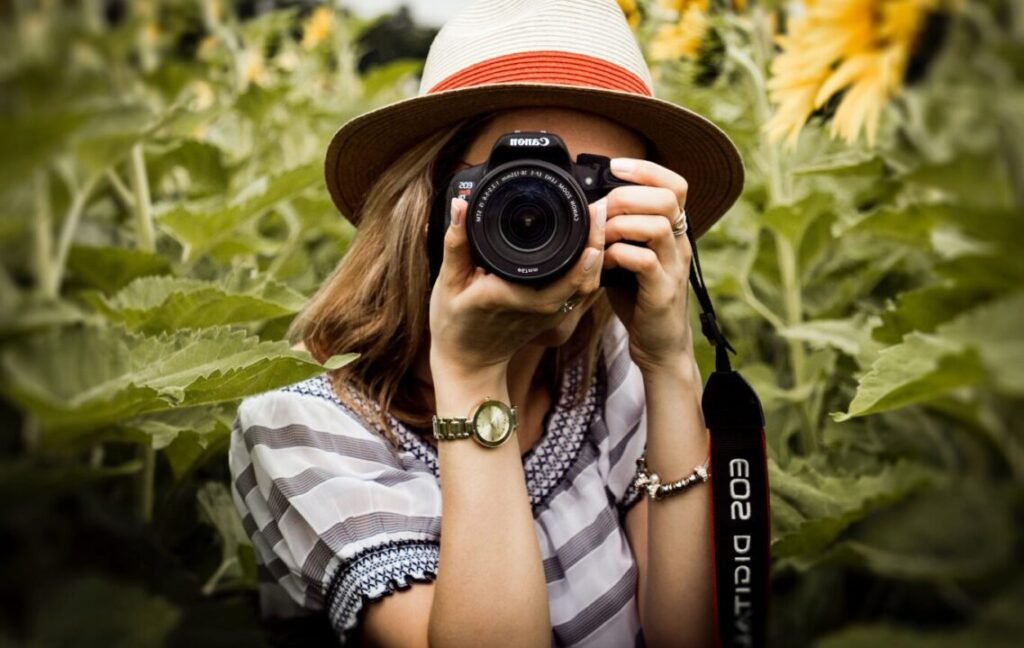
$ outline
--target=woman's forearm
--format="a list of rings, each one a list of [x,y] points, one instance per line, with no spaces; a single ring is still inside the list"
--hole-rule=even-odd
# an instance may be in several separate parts
[[[708,485],[699,482],[688,489],[648,504],[647,581],[640,603],[644,632],[649,646],[711,646],[713,629],[712,568],[710,537],[710,507]],[[683,477],[708,456],[709,437],[700,408],[701,391],[700,376],[689,353],[658,371],[647,372],[644,376],[648,421],[647,465],[650,471],[658,474],[664,483]]]
[[[551,631],[548,597],[541,555],[527,492],[517,434],[513,434],[500,448],[488,449],[469,439],[438,442],[443,510],[439,567],[429,628],[429,646],[549,646]],[[472,407],[486,396],[510,403],[505,370],[467,377],[448,378],[452,372],[435,372],[434,388],[437,414],[441,416],[468,416]]]

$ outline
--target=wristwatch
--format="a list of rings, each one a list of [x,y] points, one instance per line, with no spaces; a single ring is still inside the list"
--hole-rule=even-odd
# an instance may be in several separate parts
[[[433,416],[433,433],[436,440],[443,441],[455,440],[472,437],[480,444],[489,448],[495,448],[506,442],[518,427],[517,407],[510,407],[501,401],[488,397],[479,402],[469,417],[445,417]]]

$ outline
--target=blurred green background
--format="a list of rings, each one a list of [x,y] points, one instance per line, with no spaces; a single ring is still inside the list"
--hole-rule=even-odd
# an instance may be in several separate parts
[[[281,339],[290,320],[345,253],[355,231],[331,206],[322,179],[322,155],[333,130],[353,115],[414,93],[434,28],[418,26],[407,10],[367,19],[312,2],[18,0],[0,5],[0,430],[0,644],[37,646],[290,645],[334,642],[323,618],[261,624],[256,608],[254,555],[230,498],[225,447],[238,399],[321,373],[325,368]],[[741,149],[748,172],[744,195],[700,243],[701,265],[740,370],[759,392],[767,418],[773,522],[772,644],[838,646],[1018,645],[1024,634],[1024,572],[1021,562],[1024,432],[1013,423],[1024,414],[1024,6],[1012,0],[822,0],[787,3],[728,0],[619,0],[651,63],[660,96],[701,112],[724,128]],[[714,369],[712,348],[694,336],[704,377]]]

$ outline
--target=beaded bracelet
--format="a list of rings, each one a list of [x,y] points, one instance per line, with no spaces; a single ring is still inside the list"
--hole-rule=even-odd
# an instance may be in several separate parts
[[[710,474],[707,466],[710,457],[702,464],[698,465],[690,474],[674,482],[662,484],[659,475],[655,473],[649,473],[646,464],[646,455],[644,452],[637,461],[639,472],[634,481],[635,487],[646,490],[650,498],[657,500],[689,487],[698,481],[704,482],[708,481]]]

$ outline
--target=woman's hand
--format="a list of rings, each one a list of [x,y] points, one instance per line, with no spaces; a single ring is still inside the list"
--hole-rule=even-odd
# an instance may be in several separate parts
[[[645,372],[664,367],[678,367],[680,356],[692,352],[687,309],[689,279],[692,249],[686,235],[675,237],[671,228],[684,207],[687,193],[687,181],[675,172],[648,160],[617,157],[612,162],[612,171],[616,177],[638,184],[614,188],[604,199],[607,203],[606,248],[603,261],[603,268],[622,267],[637,274],[638,289],[631,292],[621,288],[607,287],[609,302],[629,333],[631,359]],[[647,247],[625,243],[623,239],[641,243]]]
[[[465,229],[466,201],[457,198],[452,201],[452,221],[445,234],[443,261],[430,299],[431,364],[441,363],[446,369],[469,373],[507,367],[513,354],[541,332],[556,325],[566,315],[558,310],[569,297],[580,302],[600,289],[601,255],[604,249],[604,216],[594,204],[590,206],[591,228],[587,246],[572,269],[555,281],[539,287],[509,282],[476,266],[471,255]]]

